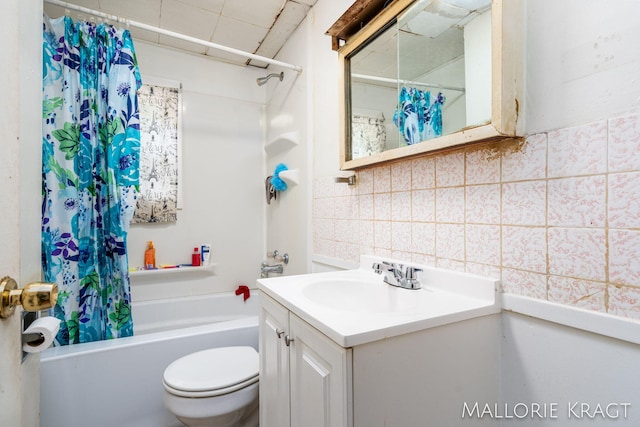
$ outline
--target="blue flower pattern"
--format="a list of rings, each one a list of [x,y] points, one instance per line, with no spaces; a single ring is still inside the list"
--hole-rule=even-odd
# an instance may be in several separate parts
[[[134,210],[139,181],[140,131],[137,94],[141,81],[132,40],[128,31],[117,29],[111,25],[76,22],[68,17],[52,19],[45,16],[43,23],[43,128],[42,155],[43,192],[42,215],[42,261],[45,280],[57,283],[59,290],[58,302],[51,312],[63,322],[55,344],[61,345],[115,338],[133,335],[127,253],[127,233]]]
[[[399,102],[393,117],[393,121],[401,133],[407,145],[412,145],[430,139],[441,136],[442,134],[442,107],[445,101],[445,97],[441,92],[431,100],[431,93],[414,88],[402,87],[399,96]]]

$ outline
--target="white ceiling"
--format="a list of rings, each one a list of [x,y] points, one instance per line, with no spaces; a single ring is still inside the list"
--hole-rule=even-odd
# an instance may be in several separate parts
[[[266,57],[274,58],[317,0],[65,0],[83,7],[161,28]],[[229,62],[264,67],[268,64],[254,60],[250,61],[240,56],[142,29],[131,27],[130,30],[134,38],[170,47],[214,57]],[[64,8],[49,4],[44,1],[44,12],[51,17],[56,17],[66,14]],[[89,19],[91,15],[83,15],[73,11],[66,12],[75,19]]]

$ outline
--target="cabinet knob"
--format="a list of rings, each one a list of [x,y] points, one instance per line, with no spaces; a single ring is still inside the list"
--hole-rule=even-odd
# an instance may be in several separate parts
[[[281,339],[283,334],[284,334],[284,330],[280,329],[276,329],[275,331],[277,335],[278,339]]]
[[[288,335],[286,335],[285,338],[285,342],[286,346],[290,346],[291,343],[294,342],[294,338],[293,338]]]

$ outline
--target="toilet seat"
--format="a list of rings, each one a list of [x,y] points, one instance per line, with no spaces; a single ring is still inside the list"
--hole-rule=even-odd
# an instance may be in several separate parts
[[[193,353],[176,360],[165,369],[163,377],[163,385],[168,392],[174,395],[184,397],[213,397],[233,392],[258,382],[259,372],[259,356],[254,348],[246,346],[214,348]]]

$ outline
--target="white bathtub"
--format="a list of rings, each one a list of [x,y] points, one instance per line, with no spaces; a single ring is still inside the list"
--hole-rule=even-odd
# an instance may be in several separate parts
[[[234,345],[249,345],[258,348],[258,293],[252,290],[250,298],[245,302],[233,293],[218,294],[210,296],[141,302],[133,305],[134,328],[137,336],[106,341],[51,348],[41,354],[41,427],[176,427],[182,425],[164,407],[162,401],[162,374],[167,365],[179,357],[202,349]]]
[[[258,290],[252,290],[250,298],[244,301],[242,296],[237,296],[233,293],[223,293],[159,300],[152,300],[133,303],[133,315],[135,335],[139,335],[233,320],[258,315]]]

